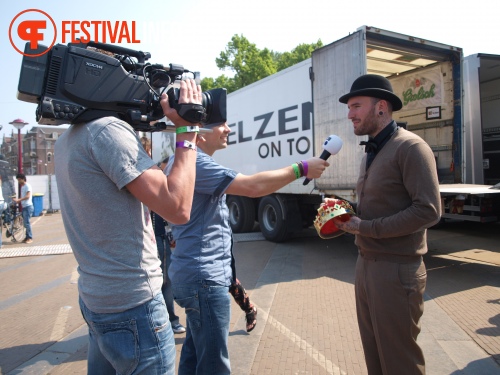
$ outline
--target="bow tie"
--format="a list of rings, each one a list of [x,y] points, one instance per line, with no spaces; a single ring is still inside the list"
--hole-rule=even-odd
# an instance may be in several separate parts
[[[365,152],[370,153],[374,153],[377,151],[378,147],[377,143],[373,140],[369,140],[367,141],[361,141],[360,144],[362,147],[364,144],[365,148]]]

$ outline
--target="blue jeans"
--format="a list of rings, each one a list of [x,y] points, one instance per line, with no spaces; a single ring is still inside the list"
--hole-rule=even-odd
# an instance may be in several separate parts
[[[230,374],[230,364],[228,350],[228,340],[230,320],[230,296],[228,292],[228,287],[219,285],[210,281],[206,281],[196,284],[173,284],[172,287],[175,300],[177,304],[185,309],[187,323],[185,340],[182,348],[178,375],[213,375]]]
[[[28,239],[32,239],[33,237],[30,219],[33,215],[34,211],[34,207],[32,204],[31,206],[23,207],[22,212],[24,226],[26,229],[26,238]]]
[[[8,207],[6,202],[1,200],[0,201],[0,216],[4,215],[3,216],[3,223],[1,224],[6,224],[10,223],[9,216],[9,212],[7,208]],[[2,234],[3,226],[4,225],[0,226],[0,248],[2,245]],[[1,190],[1,186],[0,184],[0,188]],[[5,216],[4,214],[5,212]]]
[[[158,293],[153,299],[137,307],[118,313],[95,313],[89,310],[80,298],[80,306],[82,314],[89,327],[89,340],[87,373],[93,375],[163,374],[174,375],[176,355],[174,338],[162,294]]]
[[[155,236],[157,245],[158,253],[159,258],[161,262],[161,268],[163,273],[163,277],[162,292],[166,305],[168,312],[170,321],[173,326],[179,323],[179,317],[175,314],[174,303],[174,299],[171,287],[171,282],[168,276],[168,268],[171,262],[171,250],[168,242],[165,236]]]

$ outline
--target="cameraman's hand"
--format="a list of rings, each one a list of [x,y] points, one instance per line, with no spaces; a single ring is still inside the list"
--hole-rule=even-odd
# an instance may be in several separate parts
[[[202,95],[201,86],[196,84],[196,82],[192,79],[187,79],[180,82],[179,104],[190,103],[201,104],[202,99]],[[166,94],[162,94],[160,102],[164,113],[166,117],[167,117],[173,122],[175,126],[183,126],[196,125],[183,119],[179,116],[176,110],[170,107],[168,97]],[[196,124],[200,126],[202,124]]]
[[[306,161],[308,165],[308,172],[306,177],[309,179],[315,179],[320,177],[324,171],[330,164],[326,161],[318,157],[314,157],[307,160]]]

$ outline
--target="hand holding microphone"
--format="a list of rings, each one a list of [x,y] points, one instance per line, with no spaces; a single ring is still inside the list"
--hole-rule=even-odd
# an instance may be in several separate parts
[[[319,158],[325,161],[331,156],[329,155],[334,155],[338,153],[342,147],[343,146],[343,142],[338,136],[334,135],[330,135],[325,141],[323,144],[323,151]],[[312,179],[306,178],[303,183],[303,185],[307,185],[311,180]],[[327,166],[329,165],[327,162]],[[312,177],[315,178],[317,177]]]

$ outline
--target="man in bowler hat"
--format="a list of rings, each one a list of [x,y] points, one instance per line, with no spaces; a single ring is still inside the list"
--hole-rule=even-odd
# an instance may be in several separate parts
[[[340,97],[339,101],[348,105],[348,118],[352,121],[354,133],[359,136],[369,135],[369,139],[360,143],[365,146],[366,155],[362,160],[357,187],[357,216],[353,216],[346,223],[334,218],[339,229],[354,234],[359,253],[355,273],[355,289],[357,316],[368,372],[371,375],[425,374],[425,361],[422,351],[417,342],[424,305],[423,298],[427,275],[422,256],[427,252],[426,229],[438,222],[440,218],[440,199],[436,166],[433,153],[428,144],[415,134],[397,126],[392,117],[392,112],[402,109],[402,102],[394,93],[389,80],[379,75],[366,74],[356,79],[349,93]]]

